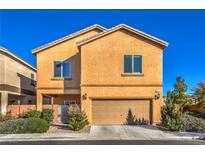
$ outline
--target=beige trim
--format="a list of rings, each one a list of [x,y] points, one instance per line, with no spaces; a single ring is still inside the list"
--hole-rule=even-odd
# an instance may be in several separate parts
[[[7,84],[0,84],[0,91],[4,91],[13,92],[17,94],[22,94],[35,96],[36,94],[36,92],[31,90],[19,88],[19,87],[14,86]]]
[[[159,44],[164,48],[166,48],[168,45],[168,43],[162,40],[150,35],[139,30],[124,24],[119,24],[121,25],[118,25],[110,29],[104,31],[100,33],[93,36],[89,37],[86,39],[82,40],[78,42],[77,41],[77,46],[81,46],[97,39],[107,35],[113,32],[123,28],[124,29],[125,29],[131,32],[147,39]]]
[[[122,73],[121,76],[129,77],[130,76],[136,76],[143,77],[144,76],[143,72],[142,74],[138,73],[139,74],[135,73]]]
[[[36,48],[32,50],[32,54],[34,54],[34,55],[38,53],[43,50],[55,45],[70,39],[85,33],[94,29],[98,29],[104,31],[106,28],[97,24],[94,25],[89,27],[88,27],[79,31],[66,36],[51,42]]]
[[[91,96],[88,98],[93,100],[94,99],[147,99],[151,100],[154,99],[154,96]]]
[[[24,65],[36,72],[36,68],[35,68],[26,62],[15,55],[10,51],[7,49],[1,46],[0,47],[0,51],[1,51],[5,54],[11,57]]]
[[[60,88],[56,87],[38,87],[35,89],[42,90],[52,90],[53,89],[54,90],[59,89],[60,90],[73,89],[80,89],[80,87],[72,87],[66,88],[62,88],[58,87]]]
[[[68,78],[60,77],[52,77],[51,80],[72,80],[72,78]]]
[[[122,63],[123,66],[120,68],[122,68],[122,72],[121,76],[144,76],[144,72],[143,74],[144,70],[143,71],[144,66],[144,58],[142,54],[136,54],[138,53],[134,54],[124,54],[123,56],[123,60],[122,58],[123,64]],[[141,56],[142,58],[142,73],[124,73],[124,66],[125,65],[124,58],[126,56],[130,56],[128,55],[132,56],[132,62],[133,60],[132,64],[132,68],[134,71],[134,56],[136,55],[137,56]]]
[[[81,87],[163,87],[163,84],[81,84]]]

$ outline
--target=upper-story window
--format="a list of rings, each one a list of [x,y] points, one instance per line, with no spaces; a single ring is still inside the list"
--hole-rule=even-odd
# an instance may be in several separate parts
[[[35,76],[32,72],[31,74],[31,79],[34,80],[35,80]]]
[[[35,76],[32,72],[31,75],[31,85],[35,86],[36,82],[35,81]]]
[[[71,78],[71,66],[70,62],[66,61],[60,62],[62,61],[55,61],[54,64],[54,77],[58,77]]]
[[[124,73],[137,74],[141,74],[142,72],[142,55],[124,55]]]

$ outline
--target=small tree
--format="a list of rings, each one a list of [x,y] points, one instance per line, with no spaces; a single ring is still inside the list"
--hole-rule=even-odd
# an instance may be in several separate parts
[[[173,94],[174,96],[173,95],[174,99],[173,97],[173,103],[177,105],[176,108],[182,111],[183,111],[183,109],[186,105],[190,105],[191,103],[191,99],[189,99],[186,93],[188,88],[189,87],[185,84],[185,80],[181,77],[177,77],[176,80],[176,82],[174,86]]]
[[[86,112],[81,111],[78,109],[74,107],[70,107],[68,113],[70,117],[69,118],[68,126],[73,130],[76,131],[78,131],[82,129],[87,125],[89,124],[87,117],[85,113]]]
[[[51,123],[53,121],[54,117],[54,110],[52,109],[43,109],[41,115],[42,120],[43,119],[49,123]]]
[[[199,84],[198,82],[198,87],[193,90],[194,91],[193,96],[195,99],[196,104],[200,106],[201,107],[205,107],[205,82],[200,82]]]
[[[174,103],[175,99],[175,94],[173,92],[169,91],[167,94],[167,98],[165,102],[165,104],[161,109],[161,121],[163,126],[169,130],[174,131],[179,131],[183,129],[183,115],[181,111],[177,109],[176,108],[176,104]]]

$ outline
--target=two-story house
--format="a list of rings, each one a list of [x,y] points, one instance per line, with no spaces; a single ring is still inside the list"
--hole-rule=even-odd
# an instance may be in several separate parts
[[[8,50],[2,47],[0,47],[0,110],[2,114],[5,114],[10,111],[11,107],[15,107],[15,110],[12,110],[12,115],[16,115],[19,109],[17,105],[31,105],[36,104],[36,91],[35,86],[36,80],[35,82],[36,74],[36,69],[32,66],[23,60],[18,57]],[[36,108],[34,105],[34,109]]]
[[[77,104],[86,113],[91,124],[124,124],[130,110],[137,119],[148,121],[146,122],[153,124],[160,122],[160,108],[163,103],[163,80],[162,76],[163,56],[163,49],[167,47],[168,43],[129,26],[122,24],[110,29],[107,29],[99,25],[95,25],[42,46],[33,50],[33,54],[36,55],[37,61],[37,109],[41,110],[46,99],[49,98],[51,99],[45,103],[58,104],[60,115],[63,116],[62,112],[64,112],[61,107],[71,104]]]

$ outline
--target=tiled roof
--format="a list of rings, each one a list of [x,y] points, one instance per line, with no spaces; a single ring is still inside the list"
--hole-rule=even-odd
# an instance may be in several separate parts
[[[93,25],[84,29],[83,29],[79,31],[66,36],[51,42],[47,44],[41,46],[32,50],[32,53],[35,54],[42,50],[54,45],[60,43],[64,41],[72,38],[86,32],[96,28],[103,30],[107,29],[106,28],[100,25],[96,24],[94,25]]]
[[[103,36],[112,32],[121,28],[124,28],[135,33],[139,35],[155,42],[164,46],[165,47],[169,46],[168,45],[168,43],[160,39],[148,34],[143,32],[139,30],[129,26],[125,24],[122,24],[118,25],[109,29],[105,30],[102,32],[93,36],[87,38],[77,42],[77,45],[80,46],[84,44],[94,40]]]
[[[36,71],[36,68],[35,68],[23,60],[12,53],[12,52],[5,48],[1,46],[0,47],[0,51],[1,51],[6,54],[10,56],[20,62],[28,67],[33,70]]]

